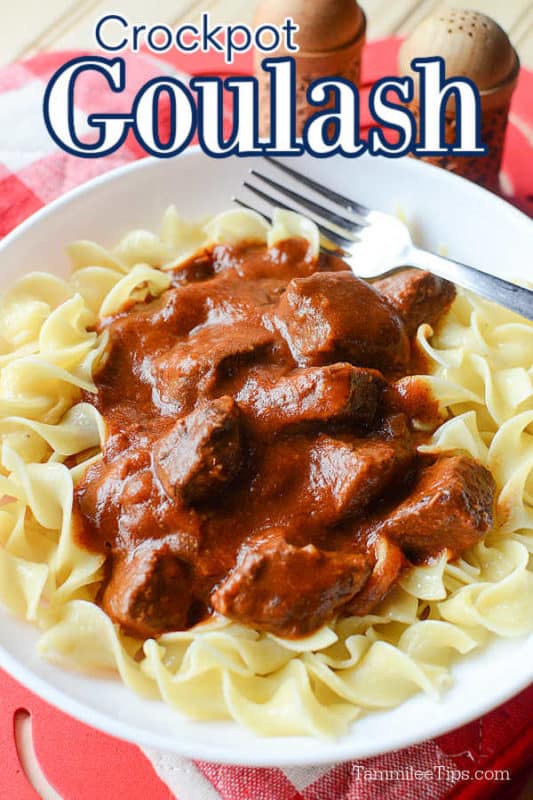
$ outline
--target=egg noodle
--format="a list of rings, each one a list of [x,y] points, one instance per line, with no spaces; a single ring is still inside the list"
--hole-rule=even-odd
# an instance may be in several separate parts
[[[189,717],[203,720],[232,718],[261,735],[338,736],[361,713],[397,706],[420,689],[438,698],[451,682],[450,666],[454,658],[483,646],[491,636],[517,637],[533,629],[533,575],[530,556],[533,546],[533,324],[472,295],[461,292],[436,335],[428,325],[421,325],[416,338],[433,366],[429,381],[447,419],[421,451],[430,452],[457,450],[466,451],[490,469],[497,483],[497,525],[492,532],[455,562],[447,564],[445,555],[407,573],[382,605],[370,616],[341,618],[304,640],[286,641],[218,617],[189,631],[168,634],[142,643],[123,634],[94,601],[103,575],[103,558],[77,546],[72,529],[73,489],[89,463],[101,457],[98,452],[105,433],[103,420],[93,406],[80,401],[81,391],[94,392],[93,371],[104,355],[107,337],[93,332],[96,320],[119,311],[129,299],[139,300],[162,293],[170,284],[168,272],[207,244],[255,239],[272,244],[289,236],[304,235],[317,255],[320,236],[314,224],[297,215],[277,211],[272,227],[250,211],[229,211],[201,224],[188,224],[171,207],[165,214],[159,236],[140,230],[130,233],[112,251],[83,240],[68,248],[74,271],[67,281],[39,271],[27,275],[5,294],[0,305],[0,601],[18,615],[40,626],[39,651],[43,656],[86,671],[115,670],[130,688],[147,698],[158,698]]]

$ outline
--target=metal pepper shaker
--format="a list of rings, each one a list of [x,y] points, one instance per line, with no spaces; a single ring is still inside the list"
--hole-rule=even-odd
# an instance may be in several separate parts
[[[511,100],[518,78],[520,65],[518,56],[504,30],[490,17],[475,11],[455,9],[435,11],[423,20],[402,45],[399,55],[399,70],[402,75],[413,74],[410,68],[411,59],[419,57],[441,56],[445,60],[447,77],[467,77],[475,83],[480,92],[482,120],[481,132],[483,141],[490,151],[484,156],[431,156],[425,160],[477,182],[493,190],[499,190],[499,174]],[[455,105],[452,99],[447,106],[445,126],[446,141],[452,143],[455,139]],[[419,119],[419,105],[416,95],[410,107]],[[415,89],[419,83],[415,79]]]
[[[292,54],[281,48],[269,55],[273,57],[294,56],[296,65],[296,127],[298,137],[302,133],[305,123],[310,115],[318,110],[308,106],[306,95],[309,85],[315,80],[325,77],[334,76],[348,79],[358,86],[360,80],[361,56],[365,40],[366,16],[355,0],[285,0],[263,0],[259,4],[255,19],[255,26],[267,24],[280,25],[290,16],[300,28],[295,38],[299,48],[298,52]],[[255,74],[259,81],[261,104],[260,136],[268,136],[270,131],[270,85],[269,76],[261,68],[261,62],[266,57],[264,53],[255,53]]]

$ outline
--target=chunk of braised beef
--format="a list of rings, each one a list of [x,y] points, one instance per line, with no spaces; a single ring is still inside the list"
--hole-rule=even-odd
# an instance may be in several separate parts
[[[153,460],[155,472],[168,496],[181,499],[188,504],[206,501],[218,495],[221,489],[233,480],[240,468],[242,461],[242,449],[241,430],[238,407],[231,397],[225,396],[202,404],[194,411],[177,422],[170,431],[157,442],[154,448]]]
[[[214,609],[225,616],[258,629],[289,638],[304,636],[331,620],[339,609],[349,601],[365,583],[371,571],[371,563],[367,555],[353,554],[348,555],[320,550],[313,544],[297,547],[287,542],[284,529],[273,529],[243,545],[237,565],[210,597]]]
[[[77,489],[77,503],[82,513],[99,531],[115,530],[123,508],[130,507],[137,502],[150,501],[150,487],[146,487],[146,477],[151,478],[151,456],[150,451],[133,448],[119,454],[114,461],[107,462],[105,457],[90,466],[86,473],[84,482]]]
[[[376,368],[386,372],[401,369],[407,365],[410,355],[410,346],[403,322],[391,305],[370,285],[347,272],[319,272],[305,278],[298,278],[291,280],[278,306],[278,317],[282,334],[287,340],[294,358],[300,366],[315,366],[344,361],[360,366]]]
[[[423,424],[426,432],[436,427],[443,419],[439,411],[439,401],[432,392],[429,382],[424,376],[416,375],[410,375],[389,383],[383,394],[383,405],[385,412],[389,414],[400,413],[404,414],[411,419]]]
[[[191,568],[175,550],[171,540],[147,540],[128,553],[118,553],[113,557],[111,575],[102,594],[101,603],[106,613],[130,635],[147,638],[169,631],[186,629],[188,622],[189,612],[192,601],[192,587]]]
[[[274,278],[287,280],[296,275],[308,275],[315,271],[316,267],[311,246],[306,239],[297,237],[279,242],[268,249],[258,242],[249,242],[245,245],[218,244],[213,248],[212,257],[215,273],[222,273],[233,272],[241,278],[256,281],[263,278],[270,279]]]
[[[134,341],[148,329],[156,329],[163,325],[165,326],[165,334],[171,334],[175,336],[183,336],[197,326],[203,323],[206,314],[204,297],[200,288],[191,283],[165,292],[148,303],[141,303],[133,307],[127,308],[114,317],[106,319],[100,325],[109,329],[110,342],[116,346],[123,342],[127,345]]]
[[[489,471],[471,457],[461,456],[441,456],[435,463],[421,471],[414,487],[407,498],[378,523],[377,531],[397,542],[404,551],[415,557],[431,557],[446,547],[454,557],[476,543],[492,527],[495,489],[494,479]]]
[[[230,326],[209,326],[198,330],[154,361],[153,373],[155,389],[160,402],[174,408],[177,413],[190,411],[198,399],[213,393],[218,382],[222,382],[236,373],[239,369],[262,355],[273,342],[273,335],[264,328],[255,324],[236,323]]]
[[[285,430],[296,430],[319,424],[338,424],[350,422],[363,427],[371,425],[375,420],[381,395],[386,383],[382,375],[374,370],[355,367],[346,363],[339,363],[328,366],[298,369],[276,381],[262,372],[250,377],[237,396],[239,406],[252,425],[256,433],[269,434]]]
[[[410,436],[407,431],[404,437],[382,434],[381,438],[367,439],[344,435],[331,436],[323,434],[318,437],[312,449],[309,474],[306,478],[310,500],[309,505],[312,515],[316,515],[327,524],[335,524],[348,517],[359,515],[374,501],[380,498],[387,490],[396,488],[395,484],[400,481],[413,458],[414,452]]]
[[[374,288],[393,306],[403,319],[409,336],[414,336],[419,326],[424,322],[434,326],[449,308],[456,296],[456,290],[453,284],[429,272],[415,269],[409,269],[377,281],[373,283]]]

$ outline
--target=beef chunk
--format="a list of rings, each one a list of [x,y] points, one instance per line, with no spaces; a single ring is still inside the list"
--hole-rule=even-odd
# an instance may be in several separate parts
[[[227,326],[214,325],[199,329],[163,355],[154,360],[153,378],[159,401],[172,407],[178,414],[191,410],[198,398],[212,393],[218,382],[231,377],[242,365],[262,356],[274,340],[272,334],[263,327],[242,322]]]
[[[439,401],[433,393],[427,379],[423,376],[410,375],[388,384],[383,394],[383,406],[386,411],[406,414],[410,418],[426,425],[426,431],[436,427],[443,420],[439,413]]]
[[[296,275],[308,275],[315,271],[316,265],[309,243],[305,238],[295,237],[280,242],[266,249],[263,244],[251,241],[243,245],[219,244],[214,247],[212,253],[215,273],[223,273],[229,271],[234,272],[246,282],[274,278],[286,281]]]
[[[388,424],[371,439],[345,432],[334,435],[320,434],[307,434],[277,437],[257,458],[257,477],[251,485],[250,507],[264,509],[271,524],[284,525],[290,522],[299,530],[313,529],[336,525],[351,517],[361,514],[391,486],[396,490],[396,484],[402,482],[416,453],[411,434],[403,418],[398,414],[399,421],[393,430],[385,430]]]
[[[186,629],[192,600],[190,568],[174,550],[171,540],[147,540],[127,554],[119,554],[113,560],[111,576],[102,594],[102,606],[114,622],[119,623],[129,635],[147,638],[169,631]]]
[[[419,325],[423,323],[435,325],[444,313],[448,310],[456,295],[456,290],[453,284],[431,273],[415,269],[409,269],[372,283],[374,288],[393,306],[403,319],[409,336],[414,336]]]
[[[311,457],[310,474],[306,478],[309,493],[314,501],[310,506],[325,524],[333,524],[347,517],[361,513],[371,502],[381,497],[385,489],[401,476],[413,455],[410,439],[395,438],[367,439],[343,436],[333,437],[321,434],[312,450]]]
[[[445,456],[440,458],[431,466],[423,470],[411,494],[393,511],[379,523],[378,530],[398,543],[403,550],[418,557],[425,557],[433,555],[446,546],[454,556],[476,543],[492,527],[495,484],[491,473],[475,460],[466,456]]]
[[[255,431],[267,434],[288,429],[296,429],[316,424],[353,422],[363,426],[371,425],[376,417],[380,395],[387,383],[378,371],[358,368],[346,363],[339,363],[329,366],[297,370],[275,382],[260,374],[249,379],[237,397],[240,407],[253,423]]]
[[[384,599],[396,583],[404,566],[406,561],[400,548],[384,536],[378,536],[372,546],[375,562],[371,575],[359,593],[347,604],[345,611],[350,614],[361,616],[368,614]]]
[[[235,568],[211,596],[211,602],[216,611],[230,618],[256,628],[289,638],[307,635],[332,619],[335,614],[363,585],[370,574],[371,564],[367,556],[356,554],[347,555],[322,551],[312,544],[299,548],[287,542],[283,529],[272,529],[269,533],[244,544]]]
[[[203,323],[206,315],[205,302],[200,289],[192,285],[169,290],[154,299],[149,303],[141,303],[133,307],[129,306],[116,316],[103,321],[100,325],[101,328],[109,327],[111,342],[116,344],[121,341],[131,347],[132,341],[136,341],[139,335],[143,335],[147,329],[155,329],[165,325],[165,334],[170,333],[175,336],[186,335],[194,328]]]
[[[312,366],[344,361],[360,366],[374,367],[386,371],[405,367],[409,360],[410,350],[408,338],[401,318],[385,299],[367,283],[358,279],[350,272],[325,272],[291,280],[279,305],[278,314],[281,332],[287,340],[294,358],[300,366]]]
[[[241,465],[242,449],[238,408],[232,398],[225,396],[201,405],[193,412],[176,423],[167,435],[160,439],[154,450],[154,465],[156,473],[166,493],[171,497],[180,497],[188,504],[207,500],[233,479]]]

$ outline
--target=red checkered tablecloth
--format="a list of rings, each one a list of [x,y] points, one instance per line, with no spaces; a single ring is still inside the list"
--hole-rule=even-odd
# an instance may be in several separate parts
[[[66,800],[145,800],[255,800],[438,800],[485,800],[492,798],[507,800],[517,796],[533,764],[533,687],[483,718],[445,736],[396,752],[358,762],[312,768],[263,769],[241,768],[190,761],[168,754],[148,753],[82,725],[49,706],[0,671],[0,800],[34,800],[40,796],[35,789],[45,784]],[[78,159],[59,151],[46,132],[41,111],[45,84],[62,62],[81,53],[44,54],[0,70],[0,237],[7,233],[28,216],[68,190],[108,170],[144,155],[131,136],[117,154],[101,159]],[[533,212],[533,74],[523,71],[513,105],[503,169],[503,185],[522,209]],[[105,111],[110,101],[115,113],[130,111],[133,96],[148,79],[169,70],[169,64],[146,55],[127,56],[127,90],[111,97],[100,77],[85,80],[76,96],[77,116],[82,129],[89,111]],[[382,75],[395,73],[398,40],[389,40],[368,45],[362,80],[368,85]],[[173,67],[186,73],[222,73],[228,70],[220,61],[175,57]],[[34,769],[28,769],[21,758],[21,741],[30,729],[34,751]],[[248,73],[252,66],[245,56],[231,70]],[[432,779],[416,780],[416,770],[432,770]],[[498,770],[508,770],[510,780],[494,780]]]

